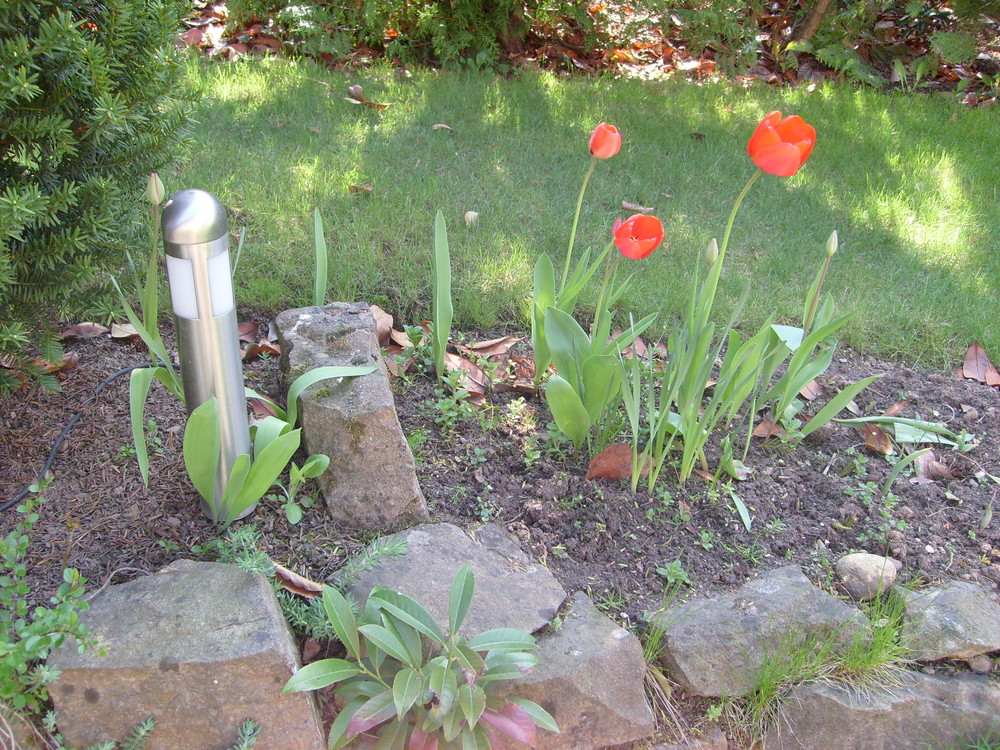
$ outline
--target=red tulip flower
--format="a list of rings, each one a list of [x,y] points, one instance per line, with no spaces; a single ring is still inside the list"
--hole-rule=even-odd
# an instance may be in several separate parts
[[[764,172],[784,177],[793,176],[809,157],[814,146],[816,138],[815,129],[795,114],[782,119],[780,111],[774,111],[767,115],[757,127],[748,144],[748,153],[755,164]]]
[[[624,221],[617,220],[613,229],[614,242],[622,256],[635,260],[645,258],[650,254],[660,245],[664,238],[664,232],[660,220],[655,217],[641,214],[636,214]]]
[[[611,157],[619,152],[621,145],[621,135],[615,127],[606,123],[602,122],[594,129],[590,138],[589,147],[593,156],[598,159],[606,159]]]

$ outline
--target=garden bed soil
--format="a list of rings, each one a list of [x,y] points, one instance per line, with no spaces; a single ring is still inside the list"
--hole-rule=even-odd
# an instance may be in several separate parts
[[[493,394],[483,406],[447,427],[434,380],[419,374],[393,380],[400,420],[415,452],[418,475],[433,520],[468,526],[495,521],[514,533],[525,550],[547,565],[568,591],[586,591],[605,612],[623,623],[640,629],[645,613],[658,608],[666,582],[682,581],[682,596],[726,590],[779,565],[798,564],[817,584],[837,592],[832,564],[852,549],[890,554],[903,562],[902,580],[967,579],[994,591],[1000,586],[1000,520],[991,519],[1000,486],[986,474],[1000,475],[1000,391],[947,373],[916,370],[850,352],[840,352],[820,381],[823,403],[847,383],[878,373],[884,375],[854,400],[864,415],[880,414],[901,401],[901,416],[941,421],[954,431],[973,433],[979,445],[965,453],[934,446],[943,476],[918,484],[911,467],[894,481],[890,497],[878,491],[900,454],[885,457],[868,451],[858,430],[840,425],[822,429],[793,450],[776,439],[752,441],[745,463],[754,470],[748,480],[731,484],[753,518],[748,532],[724,482],[715,486],[696,474],[682,488],[668,469],[653,493],[631,493],[626,481],[586,481],[587,461],[547,430],[548,412],[536,398],[515,393]],[[146,412],[152,436],[151,477],[144,487],[131,452],[127,376],[115,379],[83,415],[60,448],[28,553],[29,580],[35,602],[44,604],[60,583],[64,566],[79,568],[92,590],[154,571],[180,557],[200,558],[204,544],[218,537],[184,471],[181,447],[185,414],[182,405],[155,383]],[[23,392],[0,398],[0,501],[10,498],[34,478],[56,438],[100,382],[119,369],[146,361],[145,349],[135,340],[114,340],[107,335],[67,343],[79,363],[60,375],[63,389],[58,393]],[[328,520],[320,500],[297,525],[289,524],[277,500],[266,499],[249,520],[260,528],[264,549],[275,560],[316,581],[328,581],[349,555],[361,549],[377,532],[355,533]],[[276,357],[245,364],[248,385],[283,400]],[[0,516],[0,534],[9,532],[18,514],[10,509]],[[718,451],[709,446],[710,465]]]

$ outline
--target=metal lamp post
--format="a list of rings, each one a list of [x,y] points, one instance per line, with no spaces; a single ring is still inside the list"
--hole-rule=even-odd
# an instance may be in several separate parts
[[[218,405],[221,455],[215,486],[216,508],[225,490],[232,467],[238,456],[250,454],[250,439],[229,252],[228,223],[224,206],[212,194],[190,188],[173,195],[164,206],[161,222],[168,280],[173,311],[186,406],[189,413],[215,395]],[[212,517],[211,507],[203,499],[202,510]],[[251,506],[240,517],[248,515],[255,506]]]

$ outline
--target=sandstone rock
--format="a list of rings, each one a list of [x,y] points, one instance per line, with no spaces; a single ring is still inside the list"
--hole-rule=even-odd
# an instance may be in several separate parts
[[[819,683],[794,688],[779,713],[778,723],[766,732],[765,750],[884,750],[888,748],[940,748],[965,747],[995,731],[1000,710],[1000,687],[979,675],[963,674],[950,677],[907,673],[907,678],[902,686],[885,689],[852,689],[841,684]]]
[[[645,699],[644,686],[645,663],[641,644],[635,636],[598,611],[588,597],[580,592],[572,597],[570,609],[558,630],[538,636],[538,664],[526,677],[499,685],[498,693],[535,701],[554,717],[560,728],[560,734],[540,730],[536,747],[540,750],[596,750],[649,737],[656,730],[653,715]]]
[[[695,737],[691,737],[686,740],[667,745],[657,745],[650,750],[728,750],[729,746],[728,739],[722,730],[717,726],[713,726],[702,735]]]
[[[712,599],[696,599],[658,614],[653,621],[665,629],[663,663],[676,681],[692,694],[706,696],[741,696],[753,689],[755,676],[766,658],[778,656],[800,645],[808,638],[822,639],[831,638],[838,644],[846,644],[856,637],[870,639],[870,624],[862,613],[813,586],[797,566],[785,566],[747,583],[737,591]]]
[[[470,610],[461,629],[462,634],[471,636],[490,629],[504,627],[520,629],[530,633],[544,627],[556,613],[566,597],[566,592],[545,567],[531,561],[514,540],[499,526],[487,525],[478,529],[476,542],[453,524],[429,524],[415,527],[396,535],[407,542],[408,552],[404,556],[384,560],[371,570],[363,573],[351,589],[359,601],[364,601],[374,586],[382,585],[408,595],[423,605],[441,626],[446,629],[450,587],[455,574],[462,566],[468,564],[475,575],[476,587]]]
[[[331,517],[352,528],[373,528],[427,521],[426,504],[417,481],[413,457],[400,426],[385,367],[378,345],[374,318],[364,303],[333,303],[327,306],[288,310],[278,315],[275,322],[282,352],[280,361],[289,381],[318,366],[378,364],[378,369],[370,375],[337,381],[327,379],[308,388],[302,395],[300,412],[304,446],[311,453],[327,454],[332,462],[319,480]]]
[[[963,581],[954,581],[947,584],[913,591],[900,590],[904,598],[905,610],[900,636],[914,649],[914,658],[921,661],[931,661],[948,658],[967,659],[977,655],[1000,649],[1000,608],[983,589],[974,584]]]
[[[83,748],[104,741],[123,739],[140,722],[150,716],[158,722],[145,750],[224,750],[234,743],[239,725],[248,717],[260,724],[259,746],[274,750],[323,750],[325,741],[312,693],[280,694],[284,685],[298,667],[297,648],[269,583],[260,575],[249,574],[232,565],[181,560],[153,575],[110,587],[97,595],[82,618],[107,655],[90,650],[81,655],[66,646],[54,652],[47,663],[63,673],[51,692],[66,745]]]
[[[836,562],[835,570],[845,589],[856,601],[868,601],[892,587],[895,581],[899,564],[892,558],[862,552],[845,555]]]
[[[979,654],[968,659],[970,669],[971,669],[978,674],[989,674],[993,668],[993,662],[989,657],[984,654]]]

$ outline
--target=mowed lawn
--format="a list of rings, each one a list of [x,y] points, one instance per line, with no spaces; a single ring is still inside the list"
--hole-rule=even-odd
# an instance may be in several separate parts
[[[589,163],[589,133],[601,120],[614,124],[625,134],[621,153],[597,164],[581,217],[576,250],[605,247],[615,218],[630,215],[622,201],[651,208],[664,224],[667,245],[645,260],[623,264],[618,273],[631,275],[619,314],[658,312],[662,328],[679,314],[708,240],[721,236],[734,198],[754,171],[745,142],[769,110],[799,114],[817,129],[817,143],[810,161],[791,179],[764,175],[746,199],[733,231],[716,314],[725,319],[745,288],[749,294],[738,327],[750,330],[773,315],[778,322],[796,323],[831,230],[838,230],[841,243],[825,286],[841,311],[855,313],[840,340],[866,352],[944,370],[976,339],[999,361],[1000,232],[998,225],[1000,120],[995,109],[968,109],[946,94],[889,94],[842,85],[787,89],[722,82],[650,81],[523,72],[513,76],[378,68],[342,73],[295,61],[263,60],[223,64],[190,61],[189,85],[199,96],[195,152],[167,181],[167,192],[195,186],[217,194],[248,233],[236,280],[241,305],[272,312],[309,303],[313,283],[312,208],[322,210],[330,254],[329,299],[374,302],[412,322],[429,317],[433,216],[443,210],[450,233],[457,328],[526,330],[534,262],[544,250],[561,269],[579,185]],[[351,84],[361,84],[368,100],[389,105],[382,111],[344,101]],[[471,225],[462,218],[470,210],[479,214]],[[594,304],[596,288],[581,305]]]

